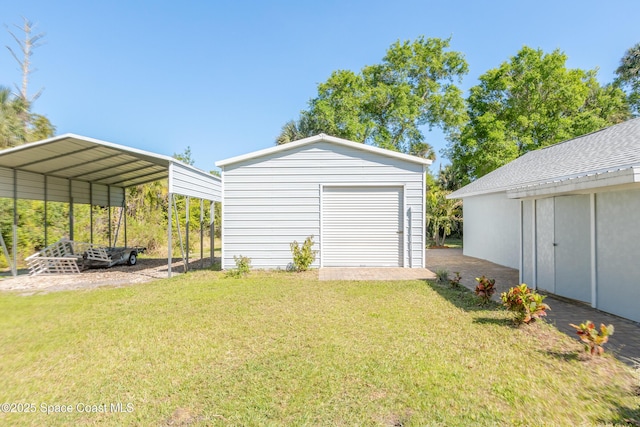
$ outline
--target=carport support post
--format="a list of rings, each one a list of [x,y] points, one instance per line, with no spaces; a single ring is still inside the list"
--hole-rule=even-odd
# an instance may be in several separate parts
[[[199,225],[200,231],[200,268],[202,269],[204,268],[203,251],[203,242],[204,234],[203,236],[204,216],[204,200],[200,198],[200,227]]]
[[[74,215],[72,191],[72,182],[70,179],[68,183],[69,185],[69,240],[73,241],[74,239]]]
[[[122,209],[123,209],[124,229],[124,245],[125,249],[128,245],[127,244],[127,220],[126,195],[126,191],[127,190],[123,189],[123,204]]]
[[[170,192],[168,195],[168,277],[170,278],[172,275],[172,269],[171,271],[172,263],[172,221],[173,199],[173,194]]]
[[[13,262],[8,260],[11,266],[11,270],[13,277],[17,276],[17,264],[18,242],[17,230],[18,226],[18,205],[17,201],[18,197],[17,175],[17,171],[15,168],[13,171],[13,182],[14,186],[13,191],[14,196],[13,203],[13,214],[12,241],[12,250]]]
[[[215,226],[214,222],[215,212],[215,201],[210,201],[210,222],[209,226],[210,234],[210,252],[211,266],[214,266],[214,262],[215,254],[214,256],[215,248]]]
[[[186,215],[185,221],[186,245],[186,251],[185,262],[186,264],[185,269],[185,273],[189,264],[189,254],[190,250],[189,243],[189,239],[190,217],[190,198],[191,197],[187,196],[185,206],[186,204],[186,211],[185,215]]]
[[[110,186],[107,186],[108,210],[108,222],[107,220],[108,226],[108,235],[109,247],[112,247],[111,224],[111,203],[110,205],[111,199],[111,190]]]
[[[43,200],[44,206],[44,246],[47,247],[48,245],[48,235],[47,218],[48,214],[47,209],[47,190],[48,184],[47,179],[47,175],[44,175],[44,195]]]
[[[90,193],[90,243],[93,244],[93,183],[89,183]]]

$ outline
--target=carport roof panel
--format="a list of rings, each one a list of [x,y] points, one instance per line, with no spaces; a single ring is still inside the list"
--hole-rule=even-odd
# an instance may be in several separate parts
[[[170,157],[156,154],[108,142],[73,134],[65,134],[56,137],[0,151],[0,167],[35,173],[67,179],[121,187],[128,187],[167,178],[169,174],[169,165],[173,163],[184,164]],[[192,169],[198,169],[185,165]]]

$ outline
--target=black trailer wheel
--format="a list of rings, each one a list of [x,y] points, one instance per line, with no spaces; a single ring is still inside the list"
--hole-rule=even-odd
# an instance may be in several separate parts
[[[137,262],[137,253],[134,251],[132,251],[129,256],[127,263],[132,266],[136,264]]]

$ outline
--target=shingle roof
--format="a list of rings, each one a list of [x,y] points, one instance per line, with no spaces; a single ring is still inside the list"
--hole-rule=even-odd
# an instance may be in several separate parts
[[[497,169],[451,194],[449,198],[460,198],[546,184],[584,177],[640,167],[640,117],[595,132],[528,153]]]

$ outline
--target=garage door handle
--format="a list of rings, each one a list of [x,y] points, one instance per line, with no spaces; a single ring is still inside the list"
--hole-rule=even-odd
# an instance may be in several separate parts
[[[555,247],[559,245],[557,243],[553,243],[554,248]]]
[[[403,234],[403,231],[401,230],[396,232],[398,233],[396,234]]]

